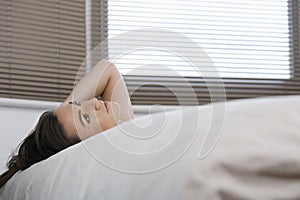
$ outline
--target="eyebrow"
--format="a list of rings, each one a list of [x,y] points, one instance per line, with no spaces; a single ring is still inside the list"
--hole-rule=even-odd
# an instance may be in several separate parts
[[[83,126],[85,126],[85,125],[82,120],[81,115],[81,110],[78,110],[78,112],[79,118]]]
[[[67,103],[70,104],[78,106],[82,106],[80,105],[82,104],[76,101],[71,101]]]

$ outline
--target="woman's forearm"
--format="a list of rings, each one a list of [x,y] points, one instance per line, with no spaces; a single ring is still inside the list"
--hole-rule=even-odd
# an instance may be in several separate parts
[[[120,115],[118,117],[120,121],[127,121],[133,118],[134,117],[130,99],[129,96],[127,88],[123,79],[118,70],[113,63],[110,66],[109,73],[110,75],[107,83],[106,86],[102,92],[102,87],[98,88],[98,93],[101,93],[102,99],[105,100],[115,103],[116,103],[115,111],[116,115]]]
[[[96,64],[79,82],[68,97],[63,104],[65,104],[71,101],[75,100],[79,102],[88,100],[97,97],[101,96],[102,99],[105,100],[117,103],[119,110],[120,115],[119,119],[122,121],[126,121],[133,118],[133,112],[131,106],[131,104],[126,86],[122,78],[114,64],[106,60],[102,60]]]
[[[95,97],[101,96],[108,83],[109,79],[111,75],[111,71],[110,68],[112,68],[110,62],[105,60],[102,60],[96,64],[76,85],[73,89],[73,90],[64,102],[63,104],[73,100],[80,102],[88,100]]]

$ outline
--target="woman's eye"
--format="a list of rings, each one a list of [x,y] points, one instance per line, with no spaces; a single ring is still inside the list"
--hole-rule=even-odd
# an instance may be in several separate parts
[[[74,104],[78,106],[82,106],[80,105],[82,104],[76,101],[74,101]]]
[[[87,123],[90,123],[90,118],[88,114],[83,114],[83,116]]]
[[[71,101],[67,103],[75,105],[77,106],[81,106],[81,103],[80,103],[76,101]]]

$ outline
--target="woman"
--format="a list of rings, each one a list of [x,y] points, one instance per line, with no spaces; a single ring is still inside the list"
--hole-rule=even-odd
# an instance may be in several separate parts
[[[43,113],[34,129],[19,145],[18,154],[12,156],[7,164],[8,170],[0,176],[0,189],[18,170],[24,170],[36,163],[47,158],[56,153],[66,148],[98,133],[113,127],[123,121],[127,121],[133,118],[133,113],[127,89],[122,78],[117,69],[113,64],[106,60],[100,60],[93,69],[82,78],[68,97],[56,110]],[[101,97],[102,100],[99,100],[95,97]]]

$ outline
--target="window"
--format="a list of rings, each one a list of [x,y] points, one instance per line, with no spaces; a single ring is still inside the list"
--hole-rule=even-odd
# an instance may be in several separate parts
[[[290,41],[288,7],[288,1],[246,1],[230,0],[222,1],[218,0],[208,1],[134,1],[134,0],[126,2],[118,0],[108,0],[108,29],[109,41],[124,31],[134,30],[136,35],[143,34],[142,29],[146,27],[162,28],[177,32],[191,39],[207,52],[222,77],[249,78],[290,78]],[[164,51],[164,46],[156,45],[162,49],[156,50],[138,49],[121,57],[117,61],[121,71],[125,72],[137,66],[146,64],[151,65],[168,65],[185,76],[193,76],[193,69],[190,69],[189,64],[180,58],[180,52],[174,52],[176,55]],[[166,40],[170,46],[174,41],[165,34],[159,35],[158,30],[153,29],[153,37],[143,40],[156,41]],[[109,42],[109,55],[118,54],[120,48],[128,43]],[[193,52],[192,46],[186,43],[183,50]],[[137,38],[131,38],[132,41]]]
[[[84,1],[77,0],[69,1],[55,1],[51,0],[43,1],[36,0],[32,1],[23,1],[1,0],[0,7],[0,97],[26,99],[57,101],[63,101],[73,88],[77,73],[82,75],[86,70],[78,70],[86,55],[85,22],[85,5]]]
[[[129,90],[133,104],[153,104],[180,105],[203,104],[224,99],[226,89],[226,99],[248,98],[269,95],[300,94],[299,37],[299,0],[258,0],[244,1],[232,0],[190,1],[176,0],[172,1],[120,0],[55,1],[51,0],[41,1],[36,0],[28,2],[7,0],[1,0],[0,8],[0,97],[57,101],[62,101],[72,89],[77,75],[82,75],[100,59],[105,58],[112,60],[121,71]],[[87,55],[89,55],[86,63],[81,67]],[[93,50],[93,54],[85,54]]]
[[[108,57],[114,61],[124,75],[132,95],[133,101],[137,104],[178,104],[178,98],[185,99],[182,104],[191,104],[185,83],[181,78],[187,79],[194,89],[200,104],[210,102],[210,95],[207,88],[215,85],[207,86],[207,81],[212,82],[217,81],[213,73],[208,73],[212,70],[206,61],[195,67],[203,74],[195,73],[195,68],[188,60],[198,56],[195,52],[195,48],[191,43],[196,44],[205,51],[222,78],[226,91],[227,99],[254,97],[268,95],[299,94],[299,5],[298,1],[281,0],[245,1],[232,0],[192,1],[162,1],[130,0],[126,1],[116,0],[108,0],[108,9],[106,14],[108,21],[107,33],[108,37]],[[177,52],[170,52],[166,46],[172,47],[181,45]],[[167,35],[168,30],[178,33],[179,37]],[[190,52],[190,56],[182,58],[181,52]],[[127,51],[130,45],[138,47],[131,51]],[[191,39],[190,43],[183,41],[184,37]],[[212,89],[218,90],[218,86]],[[181,41],[186,44],[179,44]]]

